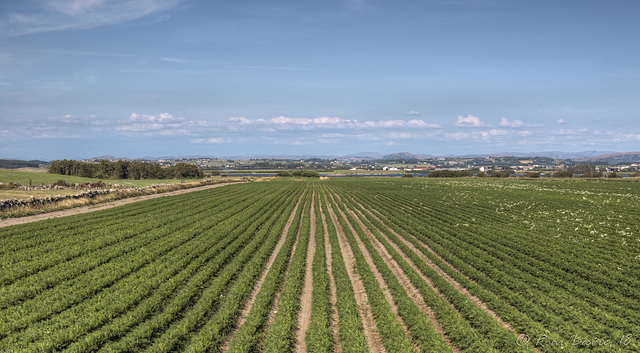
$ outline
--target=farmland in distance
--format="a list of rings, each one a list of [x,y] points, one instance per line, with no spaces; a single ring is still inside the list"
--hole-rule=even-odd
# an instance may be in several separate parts
[[[239,184],[140,202],[97,212],[0,228],[0,351],[137,352],[288,352],[640,352],[640,183],[597,180],[530,180],[391,178],[334,178],[319,181],[281,180]]]

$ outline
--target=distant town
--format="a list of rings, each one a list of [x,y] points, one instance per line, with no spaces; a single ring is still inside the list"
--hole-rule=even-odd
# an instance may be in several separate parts
[[[236,158],[194,157],[138,158],[132,159],[103,156],[80,160],[79,162],[89,163],[129,161],[152,163],[164,168],[174,167],[178,164],[187,164],[195,166],[205,174],[212,175],[246,173],[276,173],[283,170],[312,170],[322,173],[345,175],[409,173],[426,175],[434,171],[471,172],[458,174],[457,176],[481,175],[509,175],[532,176],[560,175],[559,172],[570,172],[574,175],[600,177],[615,173],[619,176],[638,176],[640,172],[640,152],[615,153],[590,157],[568,158],[505,156],[501,155],[491,156],[457,156],[437,157],[413,154],[404,152],[386,155],[354,155],[342,157],[302,157],[290,156],[280,157]],[[44,168],[48,167],[49,161],[30,161],[0,160],[0,168],[40,167]]]
[[[316,157],[299,157],[291,156],[276,158],[254,158],[234,159],[194,157],[158,159],[141,159],[151,163],[157,163],[164,167],[172,166],[178,163],[192,164],[205,171],[224,173],[251,172],[271,172],[281,170],[308,169],[326,173],[353,174],[376,172],[382,173],[386,172],[424,174],[439,170],[464,171],[491,173],[497,171],[518,175],[532,175],[528,173],[538,173],[542,176],[569,170],[576,171],[580,175],[588,173],[617,173],[621,176],[632,176],[640,171],[640,152],[618,153],[588,157],[572,158],[568,159],[545,157],[493,156],[484,156],[466,157],[462,156],[434,157],[413,154],[405,152],[381,156],[353,156],[326,158]],[[96,162],[105,158],[102,157],[84,160],[86,162]],[[111,156],[105,156],[111,161],[122,160]],[[577,170],[576,166],[590,165]]]

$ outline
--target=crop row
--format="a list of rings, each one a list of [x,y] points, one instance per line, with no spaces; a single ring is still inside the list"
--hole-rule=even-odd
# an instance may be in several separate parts
[[[319,191],[317,190],[314,204],[315,222],[315,234],[312,234],[315,238],[316,249],[312,265],[312,280],[313,286],[311,316],[308,329],[305,336],[307,351],[313,353],[318,353],[331,352],[333,344],[332,340],[331,321],[331,315],[332,309],[330,297],[330,280],[327,265],[327,258],[324,237],[324,227],[321,212]]]
[[[396,230],[405,234],[405,238],[413,243],[413,245],[421,251],[431,262],[438,264],[440,268],[446,270],[448,266],[435,256],[423,246],[417,238],[419,238],[426,243],[430,245],[432,249],[438,249],[437,244],[426,237],[420,237],[424,234],[429,234],[430,239],[435,237],[433,228],[428,231],[419,231],[425,224],[417,225],[411,229],[409,225],[411,223],[406,216],[396,214],[397,218],[393,218],[393,212],[387,209],[383,213],[388,221],[385,224],[397,226]],[[543,327],[537,325],[527,326],[526,333],[533,337],[538,337],[544,333],[548,337],[556,341],[560,341],[561,339],[556,332],[540,331],[534,331]],[[452,258],[458,257],[471,258],[463,250],[472,250],[459,246],[448,249],[451,251],[455,250],[455,256]],[[412,234],[406,233],[403,228],[410,228]],[[520,326],[526,322],[516,320]],[[474,253],[473,257],[480,257],[481,255]],[[500,313],[499,308],[491,307],[495,310]],[[569,349],[573,347],[564,347],[563,350]],[[418,234],[415,239],[412,235]],[[447,255],[454,254],[450,251]],[[483,276],[488,278],[491,276]],[[492,301],[487,304],[492,304]],[[538,293],[539,296],[543,294]],[[439,255],[443,255],[441,252]]]
[[[77,280],[65,285],[53,283],[51,288],[19,306],[14,304],[7,308],[8,320],[2,323],[10,330],[1,330],[9,335],[1,342],[4,347],[29,347],[45,350],[62,348],[70,344],[77,346],[79,338],[88,334],[98,337],[102,326],[106,325],[104,332],[109,332],[105,337],[94,341],[103,341],[117,336],[114,331],[124,331],[108,324],[112,321],[125,321],[123,317],[130,318],[132,312],[139,313],[137,318],[145,318],[149,312],[157,311],[166,298],[173,295],[172,289],[184,289],[184,282],[189,276],[188,272],[202,274],[209,272],[200,272],[203,268],[215,270],[215,266],[221,267],[251,240],[257,247],[264,244],[253,238],[254,232],[265,221],[247,222],[251,218],[260,219],[261,208],[271,202],[270,214],[278,215],[283,202],[274,202],[274,196],[283,199],[287,194],[280,192],[264,192],[260,196],[273,195],[256,202],[237,203],[234,208],[224,204],[219,209],[205,204],[198,207],[209,207],[210,216],[205,216],[203,212],[195,212],[195,222],[188,217],[182,220],[189,223],[176,222],[154,230],[164,235],[154,234],[153,230],[140,239],[140,243],[132,243],[130,254],[115,257],[95,267],[85,282]],[[253,256],[256,249],[244,253]],[[113,251],[97,251],[99,255]],[[92,257],[91,253],[77,258]],[[126,247],[127,241],[119,243]],[[82,283],[86,286],[85,290],[81,289]],[[234,216],[240,212],[243,216]]]
[[[445,332],[449,332],[449,337],[458,347],[463,348],[467,351],[476,351],[480,352],[493,350],[502,351],[530,351],[530,347],[520,347],[516,345],[517,339],[515,335],[499,325],[494,319],[484,312],[444,279],[421,259],[416,252],[405,244],[406,239],[401,240],[395,233],[391,231],[375,217],[368,213],[360,204],[350,203],[353,208],[358,211],[361,216],[361,221],[371,229],[375,238],[386,250],[399,265],[425,297],[425,301],[436,311],[436,315],[441,323]],[[420,271],[447,300],[436,295],[426,284],[415,270]],[[414,266],[412,266],[402,257],[400,250]],[[450,311],[449,301],[457,311]]]
[[[449,216],[459,214],[458,208],[443,209],[433,196],[424,193],[425,198],[417,198],[415,193],[403,193],[394,191],[393,197],[380,197],[380,189],[375,198],[371,192],[355,192],[362,203],[377,210],[385,220],[385,224],[399,232],[403,232],[409,241],[415,236],[474,281],[465,278],[445,264],[417,241],[413,244],[435,263],[484,301],[494,310],[519,326],[531,337],[548,337],[558,342],[568,342],[573,337],[606,337],[616,342],[627,334],[636,334],[637,322],[633,312],[618,310],[619,317],[614,316],[616,303],[603,304],[601,299],[600,306],[589,306],[597,302],[581,302],[582,298],[595,297],[591,293],[581,291],[580,284],[585,281],[571,272],[559,273],[547,264],[537,262],[528,268],[522,267],[532,258],[508,257],[516,250],[488,241],[495,238],[491,234],[483,232],[481,227],[467,228],[453,227],[463,219],[454,219]],[[502,238],[510,236],[517,242],[526,236],[510,228],[499,233]],[[547,346],[542,348],[551,351],[556,349],[566,351],[574,347],[566,345],[562,347]],[[473,213],[476,223],[483,223],[483,212]],[[428,199],[432,201],[425,207],[420,204]],[[529,245],[535,247],[545,243],[535,242]],[[626,299],[627,305],[633,305],[633,299]],[[564,276],[554,280],[550,274]],[[403,212],[394,211],[402,206]]]
[[[44,351],[102,352],[125,351],[172,352],[252,351],[279,352],[294,351],[303,336],[308,352],[365,352],[380,349],[390,352],[579,352],[621,352],[639,350],[635,337],[640,336],[640,266],[639,221],[617,213],[639,211],[640,187],[585,182],[556,184],[545,181],[426,180],[340,178],[309,182],[277,180],[229,186],[141,202],[104,211],[0,229],[0,351]],[[302,289],[311,278],[312,295],[308,331],[300,333]],[[616,246],[623,247],[616,258]]]
[[[117,326],[119,335],[124,335],[118,342],[109,346],[109,350],[138,350],[150,344],[153,336],[158,335],[164,330],[171,330],[172,325],[183,317],[184,311],[201,300],[200,307],[206,302],[213,308],[216,303],[208,302],[206,298],[216,298],[233,279],[252,255],[261,245],[264,240],[264,235],[252,235],[261,227],[268,228],[274,221],[274,210],[282,199],[268,200],[264,212],[257,212],[253,221],[246,222],[245,226],[234,229],[227,237],[226,245],[217,246],[210,249],[208,253],[216,256],[212,259],[201,263],[195,261],[190,263],[187,271],[183,271],[184,275],[172,278],[171,282],[163,284],[167,286],[167,290],[154,292],[144,305],[140,305],[133,311],[121,319]],[[100,341],[108,337],[93,333]],[[170,288],[179,288],[179,293],[172,292]],[[156,311],[156,315],[152,319],[147,318]],[[109,332],[112,336],[115,330],[110,328]],[[131,330],[134,325],[138,326]]]
[[[247,352],[255,350],[262,340],[266,323],[274,301],[281,287],[290,263],[291,254],[298,241],[301,219],[308,199],[304,198],[297,210],[293,222],[286,235],[286,240],[268,271],[267,275],[257,295],[246,320],[239,328],[230,341],[228,349],[229,352]]]
[[[282,236],[282,232],[292,212],[298,217],[299,213],[295,210],[297,206],[295,202],[286,208],[276,223],[269,231],[268,246],[264,246],[244,268],[235,284],[229,288],[228,293],[222,301],[218,310],[194,336],[185,351],[192,352],[218,351],[227,337],[236,326],[241,311],[247,300],[252,289],[257,281],[259,276],[265,269],[266,263],[276,245]],[[292,243],[294,238],[290,227],[285,243],[276,257],[276,261],[283,258],[285,262],[288,257],[286,248],[291,249],[287,243]]]
[[[273,321],[268,328],[264,339],[263,352],[276,352],[291,351],[295,347],[297,314],[300,309],[300,300],[304,283],[306,271],[306,257],[308,253],[311,225],[311,207],[314,201],[312,192],[308,192],[304,208],[295,251],[291,259],[284,284],[278,302],[277,310],[274,316]]]
[[[40,222],[19,226],[20,234],[9,236],[3,241],[5,249],[14,244],[28,243],[28,245],[11,251],[11,256],[2,257],[2,267],[7,269],[0,278],[3,285],[9,285],[19,279],[51,268],[76,258],[88,255],[93,252],[109,252],[106,247],[133,237],[143,238],[144,233],[160,229],[169,225],[180,225],[184,220],[191,219],[207,220],[202,215],[212,211],[210,206],[202,202],[195,202],[196,207],[185,207],[189,204],[187,200],[181,200],[185,202],[174,208],[171,203],[166,207],[148,209],[142,216],[137,213],[97,220],[85,225],[84,219],[92,220],[89,214],[73,217],[66,221],[77,226],[72,229],[59,230],[46,228],[42,230],[38,230]],[[57,269],[46,275],[44,280],[57,273],[66,272],[62,269]],[[246,199],[247,195],[237,195],[241,198],[235,201],[241,202]],[[25,236],[38,242],[25,242]],[[145,210],[146,206],[136,205],[138,209]],[[220,205],[223,211],[231,202],[227,205]]]
[[[601,297],[609,296],[604,294],[594,296],[598,291],[598,276],[594,275],[593,282],[588,282],[571,272],[562,272],[550,264],[539,261],[527,266],[527,264],[535,260],[521,256],[511,257],[514,253],[513,249],[493,243],[485,245],[491,237],[481,232],[482,236],[471,236],[462,242],[456,242],[457,238],[449,235],[439,243],[451,241],[456,243],[449,250],[457,249],[458,255],[461,248],[476,251],[473,256],[462,254],[473,267],[483,272],[486,277],[497,279],[500,284],[498,290],[510,289],[517,293],[521,293],[532,304],[540,317],[547,317],[544,321],[552,323],[547,325],[555,332],[563,334],[565,338],[576,337],[594,337],[601,335],[618,340],[625,334],[637,334],[637,325],[630,323],[627,318],[636,316],[638,312],[621,309],[620,304],[627,303],[633,304],[633,299],[627,298],[609,303]],[[465,235],[469,231],[461,230],[456,236]],[[620,283],[618,291],[624,292],[624,284]],[[620,313],[620,317],[614,317],[612,313]],[[430,234],[437,233],[431,228]],[[512,236],[518,237],[517,231]]]
[[[364,245],[376,268],[380,273],[389,289],[398,308],[398,312],[403,321],[407,326],[411,337],[418,346],[424,351],[450,352],[451,348],[446,343],[443,338],[437,331],[426,315],[409,296],[399,279],[382,257],[378,250],[374,248],[373,241],[382,241],[386,244],[380,237],[379,230],[373,226],[365,219],[355,213],[353,205],[345,203],[345,195],[341,195],[341,202],[336,205],[341,209],[341,213],[355,230],[360,242]],[[414,270],[406,266],[400,266],[404,274],[409,272],[420,285],[426,288],[426,283],[419,280]],[[406,264],[395,252],[391,251],[394,262]],[[355,246],[355,239],[352,234],[347,237],[351,245]],[[434,291],[430,291],[429,295],[435,295]],[[377,239],[370,239],[372,235]]]
[[[346,264],[342,256],[336,233],[336,227],[331,220],[329,216],[329,211],[326,201],[321,203],[321,209],[324,219],[324,224],[327,231],[331,250],[331,264],[332,274],[336,291],[336,308],[338,316],[338,332],[339,344],[343,351],[354,352],[369,352],[368,345],[365,339],[363,324],[360,314],[360,310],[355,299],[354,289],[346,269]],[[324,192],[321,200],[326,200]]]
[[[336,215],[341,233],[343,233],[355,257],[357,272],[362,280],[368,297],[369,304],[376,322],[377,329],[381,337],[382,342],[387,351],[394,352],[416,352],[409,339],[405,335],[402,328],[385,297],[382,290],[366,260],[357,245],[352,231],[352,227],[347,222],[337,205],[332,195],[329,196],[331,208],[335,208],[335,211],[331,210]]]

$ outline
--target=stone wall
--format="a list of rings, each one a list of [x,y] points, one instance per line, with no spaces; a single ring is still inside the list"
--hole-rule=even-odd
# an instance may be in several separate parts
[[[91,190],[73,195],[56,195],[38,198],[34,197],[30,197],[29,199],[14,199],[0,200],[0,211],[14,207],[27,206],[35,206],[53,203],[65,200],[71,199],[92,198],[101,195],[109,194],[120,190],[115,189],[104,189],[102,190]]]
[[[80,185],[76,185],[69,187],[49,185],[29,186],[21,186],[20,189],[25,190],[51,190],[74,189],[78,188],[88,190],[74,195],[58,195],[43,197],[31,197],[27,199],[14,199],[0,200],[0,211],[5,211],[13,207],[28,206],[37,206],[54,203],[70,199],[93,198],[97,196],[115,193],[122,193],[122,198],[139,195],[150,194],[173,190],[184,189],[218,183],[217,181],[202,181],[198,182],[175,184],[157,184],[144,187],[134,187],[117,184],[110,184],[108,189],[94,189],[90,186],[86,188]],[[228,179],[223,182],[229,182],[238,181],[237,179]],[[246,178],[241,179],[246,181]]]

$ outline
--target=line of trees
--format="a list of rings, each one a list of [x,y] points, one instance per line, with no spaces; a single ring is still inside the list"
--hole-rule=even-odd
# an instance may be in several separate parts
[[[156,163],[152,163],[135,161],[119,161],[113,162],[106,160],[101,160],[96,163],[92,163],[66,159],[64,160],[55,160],[50,162],[49,173],[56,174],[91,178],[106,179],[133,179],[137,180],[148,179],[182,179],[201,178],[205,175],[197,166],[185,163],[178,163],[169,167],[163,167]]]
[[[436,178],[444,178],[465,177],[469,177],[474,175],[475,174],[471,171],[465,170],[458,170],[454,171],[450,170],[435,170],[428,173],[427,177]]]
[[[0,159],[0,168],[7,169],[15,169],[27,167],[32,167],[37,168],[41,164],[46,164],[48,163],[44,161],[34,160],[26,161],[22,160],[18,160]]]
[[[317,171],[309,170],[296,170],[294,171],[280,171],[275,175],[278,177],[318,177],[320,176],[318,172]]]

